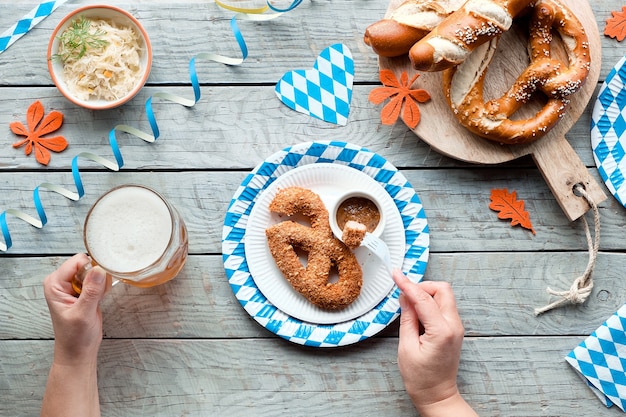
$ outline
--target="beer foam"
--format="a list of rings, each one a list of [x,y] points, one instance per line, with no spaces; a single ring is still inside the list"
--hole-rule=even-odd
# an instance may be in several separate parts
[[[129,186],[116,189],[102,197],[92,209],[86,224],[85,237],[89,253],[96,262],[110,271],[127,273],[140,270],[147,267],[157,261],[165,251],[169,243],[172,232],[172,219],[167,205],[159,196],[147,189],[135,186]]]

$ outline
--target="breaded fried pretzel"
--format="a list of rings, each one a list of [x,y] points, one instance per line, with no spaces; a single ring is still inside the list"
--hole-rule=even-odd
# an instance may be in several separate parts
[[[298,214],[308,217],[312,223],[310,227],[303,225],[292,220],[285,220],[266,229],[266,234],[270,251],[279,269],[294,289],[315,305],[325,310],[338,310],[347,307],[359,296],[362,285],[362,271],[354,254],[339,240],[335,238],[329,225],[328,212],[319,196],[310,190],[298,187],[289,187],[279,191],[269,206],[270,210],[280,215],[291,216]],[[333,266],[337,268],[339,279],[334,284],[328,281]],[[296,249],[308,253],[306,268],[301,262]]]

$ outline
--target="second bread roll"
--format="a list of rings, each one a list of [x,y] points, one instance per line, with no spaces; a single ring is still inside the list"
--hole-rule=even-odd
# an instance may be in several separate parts
[[[445,19],[426,36],[412,46],[409,52],[409,57],[414,68],[423,71],[440,71],[460,64],[477,47],[497,37],[510,28],[514,17],[518,15],[531,4],[534,0],[468,0],[463,6]]]

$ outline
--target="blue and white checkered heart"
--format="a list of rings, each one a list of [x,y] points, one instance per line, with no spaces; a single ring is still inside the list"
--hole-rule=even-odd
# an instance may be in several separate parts
[[[331,123],[346,125],[350,109],[354,76],[354,62],[350,51],[344,44],[334,44],[323,50],[317,58],[311,70],[296,70],[285,73],[276,86],[275,91],[279,99],[287,106],[297,111]]]

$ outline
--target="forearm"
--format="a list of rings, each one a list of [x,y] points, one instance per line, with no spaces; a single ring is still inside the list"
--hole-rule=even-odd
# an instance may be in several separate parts
[[[49,374],[41,410],[41,417],[100,417],[100,409],[97,382],[96,360],[87,365],[72,365],[53,363]]]
[[[419,413],[420,417],[478,417],[478,415],[458,392],[455,395],[443,400],[434,403],[426,404],[419,404],[414,401],[414,404]]]

